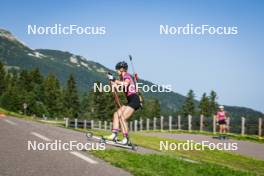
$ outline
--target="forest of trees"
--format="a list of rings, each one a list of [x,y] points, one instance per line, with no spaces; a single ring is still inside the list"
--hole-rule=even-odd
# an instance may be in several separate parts
[[[2,63],[0,61],[0,107],[10,111],[28,115],[34,115],[38,117],[59,118],[67,117],[72,118],[101,119],[99,120],[111,120],[113,112],[116,110],[111,92],[95,92],[91,89],[84,93],[78,91],[74,75],[69,75],[68,80],[66,85],[62,85],[54,74],[50,74],[46,76],[42,75],[38,69],[16,71],[18,70],[7,71]],[[158,99],[151,98],[145,101],[144,108],[138,111],[134,115],[136,120],[141,117],[145,118],[149,117],[160,116],[160,105]],[[125,104],[125,98],[123,94],[119,94],[121,99]]]
[[[206,93],[203,94],[199,103],[198,107],[196,107],[195,102],[195,95],[193,91],[194,90],[190,90],[186,96],[186,99],[179,112],[182,116],[187,117],[188,115],[197,116],[201,115],[201,114],[207,117],[212,117],[216,112],[218,108],[218,105],[216,101],[217,97],[217,95],[215,91],[211,91],[210,95],[208,97]]]

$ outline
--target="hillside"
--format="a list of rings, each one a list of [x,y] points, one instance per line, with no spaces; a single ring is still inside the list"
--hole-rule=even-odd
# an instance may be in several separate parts
[[[42,49],[33,50],[18,40],[8,31],[0,29],[0,61],[7,65],[7,69],[18,69],[16,70],[38,68],[45,75],[51,73],[55,74],[64,85],[68,77],[72,72],[75,76],[79,90],[82,92],[88,91],[92,86],[95,81],[100,81],[106,83],[105,73],[113,71],[100,64],[87,59],[81,56],[73,54],[68,52],[56,50]],[[161,106],[163,112],[168,111],[177,111],[181,106],[185,99],[184,96],[174,92],[168,93],[145,93],[144,96],[147,97],[153,97],[157,98],[160,102]],[[241,115],[252,117],[258,117],[263,115],[262,113],[248,108],[236,107],[227,107],[227,110],[232,114],[240,116]],[[143,80],[139,80],[144,84],[152,85],[153,83]]]

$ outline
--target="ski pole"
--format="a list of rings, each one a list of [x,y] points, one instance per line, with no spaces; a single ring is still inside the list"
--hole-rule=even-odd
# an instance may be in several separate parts
[[[131,64],[134,77],[134,81],[137,82],[138,80],[138,76],[136,72],[135,71],[134,65],[133,62],[132,57],[133,56],[129,55],[129,59]]]
[[[137,84],[138,82],[138,75],[135,71],[134,65],[133,62],[132,57],[133,56],[129,55],[129,59],[131,64],[134,77],[134,81],[136,85],[136,89],[139,94],[141,108],[143,108],[143,100],[144,102],[143,98],[143,94],[141,90],[139,89]]]
[[[122,112],[121,111],[121,116],[118,111],[119,111],[119,110],[122,106],[121,102],[118,95],[117,94],[116,88],[113,86],[111,81],[109,78],[109,83],[112,89],[112,93],[116,104],[118,109],[117,112],[118,117],[119,119],[119,123],[120,121],[122,131],[127,133],[128,131],[128,130],[125,124]],[[110,73],[108,73],[108,79],[110,74],[111,77],[113,75]]]

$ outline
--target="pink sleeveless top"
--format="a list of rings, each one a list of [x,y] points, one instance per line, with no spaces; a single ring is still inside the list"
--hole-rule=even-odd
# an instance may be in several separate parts
[[[130,83],[125,89],[125,93],[126,97],[130,96],[136,93],[136,89],[135,84],[133,80],[131,75],[128,73],[127,73],[122,77],[122,81],[124,81],[128,79],[130,82]]]
[[[221,112],[223,111],[218,111],[217,114],[217,119],[220,120],[224,120],[226,116],[225,113],[225,111]]]

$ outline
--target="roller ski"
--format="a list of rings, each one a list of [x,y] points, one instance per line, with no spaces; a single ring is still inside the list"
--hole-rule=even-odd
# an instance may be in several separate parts
[[[128,149],[135,151],[137,151],[138,147],[137,145],[130,143],[132,142],[128,139],[130,138],[124,138],[124,139],[120,141],[115,137],[111,138],[111,136],[104,136],[98,137],[100,136],[94,136],[92,132],[88,132],[86,135],[88,140],[94,139],[94,140],[98,142],[103,143],[117,147]]]
[[[219,135],[221,136],[213,136],[213,139],[224,140],[228,140],[229,138],[228,137],[224,135]]]

